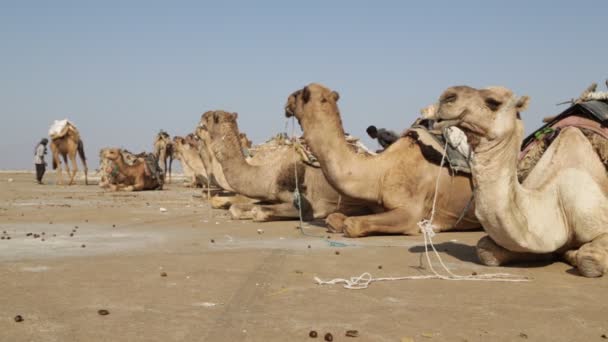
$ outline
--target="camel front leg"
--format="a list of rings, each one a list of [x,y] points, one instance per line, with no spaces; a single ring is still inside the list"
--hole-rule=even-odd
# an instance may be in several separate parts
[[[515,252],[508,250],[497,244],[488,236],[484,236],[477,242],[476,251],[481,263],[487,266],[500,266],[512,263],[521,262],[549,261],[554,259],[554,255],[551,253],[540,254],[534,253],[529,253]]]
[[[62,165],[61,161],[58,154],[54,153],[53,152],[54,165],[57,173],[56,178],[57,179],[56,182],[58,185],[63,185]]]
[[[600,277],[608,272],[608,234],[605,233],[600,235],[590,242],[582,246],[577,250],[572,250],[565,253],[564,257],[568,263],[576,267],[581,275],[585,277]]]
[[[70,161],[72,165],[72,170],[71,175],[68,170],[68,174],[70,174],[70,181],[68,185],[73,185],[76,174],[78,171],[78,169],[76,159],[76,155],[71,155],[70,157]],[[66,164],[67,166],[67,161]]]
[[[342,233],[344,232],[345,226],[344,221],[349,217],[342,213],[338,212],[328,215],[325,221],[328,231],[334,233]]]
[[[344,236],[354,238],[377,234],[393,234],[416,235],[420,234],[420,230],[417,223],[423,215],[419,209],[410,209],[405,207],[401,207],[392,210],[376,214],[362,216],[348,217],[344,222]]]
[[[292,202],[286,202],[288,203],[283,203],[271,205],[256,205],[252,208],[251,212],[253,217],[253,221],[257,222],[261,222],[283,220],[288,220],[300,217],[299,216],[299,210],[295,208]]]
[[[120,191],[130,192],[135,191],[135,187],[132,185],[128,185],[130,186],[124,186],[119,188]]]

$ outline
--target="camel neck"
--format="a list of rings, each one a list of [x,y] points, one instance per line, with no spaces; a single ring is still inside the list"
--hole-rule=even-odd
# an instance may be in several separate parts
[[[374,166],[374,157],[366,156],[359,154],[350,146],[346,140],[339,113],[332,114],[329,118],[324,115],[315,115],[320,113],[314,113],[313,115],[299,120],[304,132],[304,138],[315,156],[319,161],[324,174],[331,185],[341,193],[352,197],[375,202],[379,200],[379,180],[383,172],[380,165]]]
[[[114,161],[119,170],[123,171],[124,170],[126,169],[126,164],[123,158],[122,153],[119,153],[119,157]]]
[[[527,220],[527,216],[530,205],[528,200],[529,191],[523,188],[517,179],[517,163],[523,131],[516,130],[513,134],[499,141],[482,141],[475,149],[471,163],[476,209],[476,215],[484,228],[493,239],[502,246],[513,251],[524,250],[539,233],[533,232]]]
[[[223,130],[226,133],[217,139],[213,139],[212,150],[216,159],[221,166],[225,179],[234,191],[249,197],[265,199],[269,196],[269,189],[273,180],[264,166],[255,166],[248,163],[245,158],[238,139],[238,128],[231,125],[225,124],[227,129]]]

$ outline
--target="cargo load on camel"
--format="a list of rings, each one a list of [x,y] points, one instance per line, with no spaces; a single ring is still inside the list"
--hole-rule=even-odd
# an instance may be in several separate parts
[[[545,118],[546,124],[538,129],[523,140],[518,166],[518,177],[521,183],[526,178],[546,150],[565,128],[570,127],[576,127],[587,137],[593,148],[608,171],[608,92],[595,92],[597,86],[594,84],[588,87],[578,99],[569,101],[572,105],[557,116]]]

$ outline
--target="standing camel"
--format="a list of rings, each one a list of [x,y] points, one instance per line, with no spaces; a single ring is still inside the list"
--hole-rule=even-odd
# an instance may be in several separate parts
[[[66,124],[62,131],[58,134],[51,133],[51,142],[50,146],[53,157],[53,169],[58,171],[57,175],[58,179],[57,184],[63,184],[63,180],[60,156],[61,156],[65,164],[66,172],[70,178],[68,185],[73,185],[75,176],[78,170],[76,159],[76,154],[78,154],[84,167],[85,183],[88,186],[88,179],[87,177],[88,169],[85,155],[83,142],[77,129],[74,125],[67,121]],[[68,162],[68,156],[73,168],[71,172]]]
[[[163,171],[164,177],[166,178],[168,170],[169,175],[168,182],[170,185],[171,181],[171,168],[172,162],[174,158],[174,147],[172,142],[168,133],[162,130],[157,134],[157,135],[154,141],[154,155],[159,162]],[[167,159],[169,159],[169,163],[167,165]]]

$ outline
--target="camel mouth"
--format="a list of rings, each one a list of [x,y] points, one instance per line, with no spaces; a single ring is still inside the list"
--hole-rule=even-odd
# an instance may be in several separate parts
[[[290,108],[286,107],[288,108],[285,108],[285,117],[288,118],[295,116],[294,111]]]
[[[433,125],[433,129],[436,130],[442,130],[446,128],[458,125],[461,121],[458,119],[444,119],[438,118]]]

